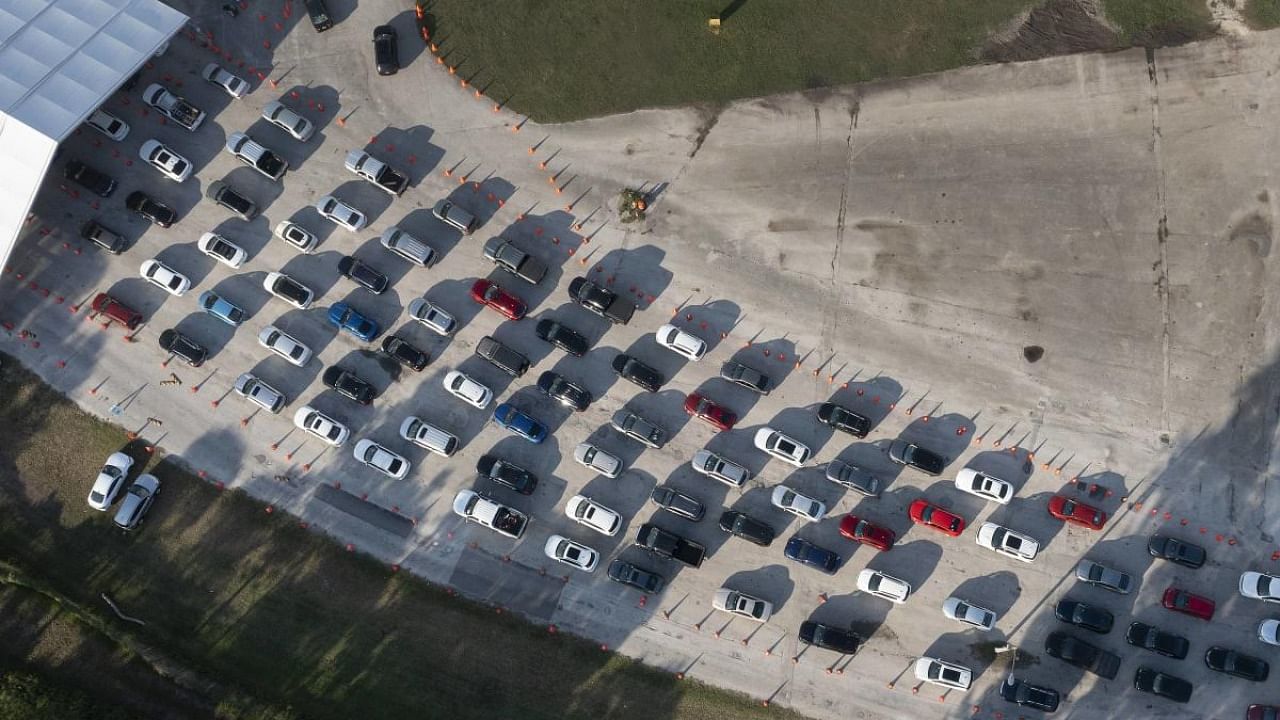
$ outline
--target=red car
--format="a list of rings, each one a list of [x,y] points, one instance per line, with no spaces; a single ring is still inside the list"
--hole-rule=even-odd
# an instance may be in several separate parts
[[[1065,522],[1096,530],[1101,530],[1108,517],[1106,513],[1098,509],[1062,495],[1055,495],[1050,500],[1048,506],[1048,512],[1054,517]]]
[[[473,285],[470,291],[470,296],[475,302],[490,307],[509,319],[518,320],[524,317],[527,311],[525,303],[517,297],[508,292],[495,283],[486,279],[479,279]]]
[[[130,330],[136,329],[143,319],[141,313],[129,307],[106,293],[100,293],[94,299],[91,304],[92,311],[104,315],[108,320],[120,323]]]
[[[1247,710],[1247,720],[1280,720],[1280,707],[1254,704],[1249,706]]]
[[[721,431],[731,430],[738,418],[733,412],[696,393],[692,393],[687,396],[683,409],[690,415],[705,421]]]
[[[1215,609],[1215,604],[1213,600],[1171,586],[1163,593],[1162,604],[1166,609],[1190,615],[1208,621],[1212,619]]]
[[[840,524],[840,531],[841,535],[853,541],[872,546],[881,551],[887,551],[891,549],[895,541],[895,533],[891,530],[874,524],[850,514],[844,517]]]
[[[966,524],[963,518],[939,507],[931,504],[922,498],[914,501],[909,507],[909,514],[913,522],[933,528],[953,537],[959,536],[963,531]]]

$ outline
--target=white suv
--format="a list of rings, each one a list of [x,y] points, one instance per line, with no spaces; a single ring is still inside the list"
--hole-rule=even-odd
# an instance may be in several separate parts
[[[456,436],[440,428],[430,424],[415,416],[409,416],[401,424],[399,433],[402,438],[431,452],[446,457],[452,456],[458,447],[459,441]]]
[[[491,389],[457,370],[453,370],[446,375],[443,382],[445,389],[451,394],[459,398],[478,409],[485,409],[494,396]]]
[[[911,587],[907,582],[872,569],[863,569],[857,577],[856,587],[860,590],[898,604],[904,604],[911,592]]]
[[[583,495],[574,495],[567,503],[565,509],[566,516],[578,523],[607,536],[615,536],[618,532],[622,525],[622,518],[618,513]]]
[[[316,202],[315,207],[321,216],[331,221],[349,231],[356,232],[364,228],[368,223],[367,216],[353,207],[337,199],[331,195],[325,195]]]
[[[692,361],[698,361],[704,356],[707,350],[707,343],[699,338],[670,324],[666,324],[659,328],[655,335],[657,342],[661,345]]]
[[[544,553],[548,557],[588,573],[593,572],[599,562],[599,553],[593,549],[562,536],[553,534],[549,537],[544,546]]]

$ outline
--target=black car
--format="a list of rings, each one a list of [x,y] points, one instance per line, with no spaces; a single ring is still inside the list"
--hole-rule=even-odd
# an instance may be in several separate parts
[[[833,403],[828,402],[821,405],[818,411],[819,420],[831,427],[859,438],[866,437],[871,430],[872,424],[870,419],[841,406]]]
[[[71,160],[64,166],[64,177],[82,186],[104,198],[109,197],[116,187],[116,180],[78,160]]]
[[[1000,696],[1005,700],[1020,706],[1029,707],[1048,713],[1056,712],[1060,702],[1060,694],[1056,690],[1047,687],[1034,685],[1024,680],[1019,679],[1010,673],[1006,678],[999,691]]]
[[[1085,603],[1069,599],[1063,599],[1056,604],[1054,613],[1058,620],[1101,634],[1109,633],[1113,626],[1114,620],[1112,613],[1102,608]]]
[[[568,327],[554,320],[548,319],[542,319],[536,324],[535,333],[539,338],[577,357],[583,356],[590,348],[589,344],[585,337]]]
[[[1142,666],[1137,669],[1134,678],[1134,688],[1140,691],[1154,694],[1179,703],[1188,703],[1194,690],[1192,684],[1180,678],[1159,672],[1149,667]]]
[[[373,32],[374,52],[377,72],[381,75],[391,75],[396,73],[400,67],[398,53],[397,33],[393,27],[385,25],[376,27]]]
[[[1046,638],[1045,645],[1046,654],[1107,679],[1113,679],[1118,671],[1121,659],[1117,655],[1062,632],[1053,632]]]
[[[545,371],[539,378],[537,382],[538,389],[551,398],[576,411],[585,411],[592,400],[591,393],[579,386],[569,381],[562,376],[552,371]]]
[[[633,357],[625,354],[619,354],[613,360],[611,365],[613,370],[622,378],[631,382],[651,392],[657,392],[664,382],[663,377],[656,370]]]
[[[1125,638],[1127,642],[1133,646],[1149,650],[1164,656],[1176,659],[1183,659],[1187,656],[1189,649],[1189,642],[1185,637],[1163,631],[1158,628],[1139,622],[1132,622],[1128,629]]]
[[[842,564],[842,558],[835,552],[821,547],[797,536],[793,536],[788,541],[784,549],[784,556],[790,559],[817,569],[828,574],[834,574]]]
[[[888,452],[890,459],[896,463],[913,467],[929,475],[937,476],[941,474],[946,465],[946,460],[939,454],[903,440],[896,440],[890,446]]]
[[[719,525],[722,530],[736,536],[763,547],[768,547],[776,536],[775,530],[769,525],[738,511],[728,510],[721,515]]]
[[[848,655],[856,652],[862,643],[861,637],[852,631],[811,621],[806,621],[801,624],[798,635],[799,641],[806,644]]]
[[[205,191],[206,198],[231,211],[242,219],[248,221],[256,217],[258,210],[256,204],[245,196],[228,185],[224,181],[216,180],[209,184]]]
[[[740,385],[763,395],[767,395],[770,389],[770,378],[761,372],[736,361],[729,361],[724,364],[720,371],[720,377],[730,382]]]
[[[381,294],[386,290],[389,284],[388,277],[364,262],[351,256],[344,256],[339,260],[338,267],[340,274],[376,294]]]
[[[333,27],[333,21],[329,14],[324,0],[303,0],[304,6],[308,14],[309,19],[317,33],[323,32]]]
[[[124,237],[94,220],[89,220],[81,227],[80,234],[82,238],[113,254],[119,254],[126,249],[127,243]]]
[[[186,362],[192,367],[200,367],[208,357],[208,350],[187,336],[174,329],[167,329],[160,334],[158,341],[161,348]]]
[[[140,191],[135,191],[126,198],[125,207],[134,212],[150,222],[163,228],[170,228],[177,220],[177,213],[172,209]]]
[[[651,498],[660,508],[676,515],[695,522],[701,520],[705,512],[705,507],[702,502],[691,496],[669,487],[659,486],[652,491]]]
[[[322,383],[342,395],[360,404],[368,405],[376,398],[377,393],[373,385],[362,379],[351,371],[335,365],[326,369],[322,376]]]
[[[621,560],[614,560],[610,565],[607,572],[609,579],[622,584],[631,586],[648,593],[655,594],[661,591],[665,584],[665,579],[660,575],[643,569]]]
[[[381,346],[382,351],[399,362],[415,371],[421,371],[427,367],[430,359],[428,353],[417,348],[399,336],[393,334],[385,337]]]
[[[1188,568],[1197,569],[1204,565],[1207,558],[1206,550],[1200,546],[1178,540],[1167,536],[1153,535],[1148,541],[1148,552],[1153,557],[1170,561]]]
[[[524,495],[532,495],[539,481],[530,471],[491,455],[484,455],[477,461],[476,470],[479,476],[490,480]]]
[[[1269,672],[1269,665],[1265,660],[1244,654],[1234,650],[1218,646],[1214,646],[1207,650],[1204,658],[1206,666],[1213,670],[1244,679],[1261,683],[1267,679]]]

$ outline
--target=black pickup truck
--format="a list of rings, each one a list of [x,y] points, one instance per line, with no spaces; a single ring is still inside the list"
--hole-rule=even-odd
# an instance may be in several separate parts
[[[616,324],[627,324],[636,311],[636,306],[610,291],[599,286],[583,277],[578,277],[571,281],[568,292],[571,299],[576,303],[590,311]]]
[[[1119,656],[1062,632],[1053,632],[1047,638],[1045,644],[1046,653],[1075,666],[1089,671],[1110,681],[1116,677],[1121,661]]]
[[[695,542],[686,539],[651,524],[643,524],[638,531],[635,544],[660,556],[672,559],[695,568],[701,565],[705,556],[705,547]]]

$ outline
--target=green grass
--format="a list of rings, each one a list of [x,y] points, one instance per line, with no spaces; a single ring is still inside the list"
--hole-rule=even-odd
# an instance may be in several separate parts
[[[1133,45],[1156,46],[1181,43],[1209,36],[1213,29],[1211,15],[1204,0],[1104,0],[1104,11],[1107,19],[1118,28],[1122,42]]]
[[[1243,9],[1243,14],[1250,27],[1260,30],[1274,28],[1280,25],[1280,0],[1249,0]]]
[[[84,624],[126,639],[126,644],[153,647],[180,668],[217,683],[203,687],[209,705],[221,704],[227,717],[303,717],[313,720],[436,718],[451,720],[518,718],[522,720],[741,719],[799,717],[713,688],[685,682],[572,637],[547,635],[545,629],[454,597],[308,531],[283,513],[266,514],[261,504],[239,493],[221,491],[133,445],[127,449],[163,481],[162,492],[145,526],[133,535],[114,529],[107,514],[89,510],[84,496],[105,455],[126,445],[124,431],[86,415],[8,357],[0,358],[0,558],[22,570],[40,589],[86,615]],[[116,619],[98,597],[108,593],[124,612],[148,623],[141,628]],[[247,713],[246,708],[291,708],[293,712]]]

